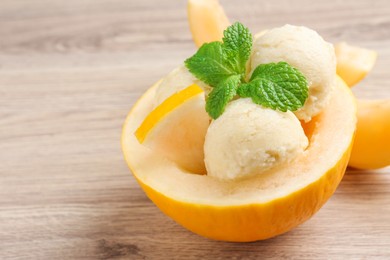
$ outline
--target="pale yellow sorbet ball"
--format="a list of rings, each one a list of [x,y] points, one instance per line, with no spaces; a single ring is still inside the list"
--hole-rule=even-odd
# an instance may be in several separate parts
[[[300,120],[309,121],[313,117],[320,113],[327,104],[330,98],[335,83],[336,73],[336,61],[334,49],[332,44],[328,43],[316,32],[306,27],[300,26],[285,25],[285,26],[269,30],[254,41],[252,54],[250,64],[252,73],[258,65],[267,63],[284,61],[301,71],[308,81],[309,92],[309,96],[302,108],[294,113]]]
[[[282,112],[263,107],[259,105],[254,104],[251,99],[246,98],[235,100],[228,104],[224,113],[218,118],[211,123],[206,135],[204,148],[206,169],[209,176],[215,177],[220,179],[231,180],[262,173],[274,167],[291,161],[304,151],[308,144],[308,140],[298,119],[292,112]]]

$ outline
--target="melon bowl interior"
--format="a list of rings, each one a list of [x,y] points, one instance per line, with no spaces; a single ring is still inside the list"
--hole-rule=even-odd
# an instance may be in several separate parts
[[[189,173],[181,169],[173,162],[140,144],[135,137],[134,133],[148,113],[152,110],[153,100],[158,83],[149,89],[139,100],[129,114],[124,125],[122,136],[122,147],[125,158],[133,174],[149,198],[167,215],[186,228],[198,234],[212,239],[228,241],[253,241],[265,239],[284,233],[310,218],[328,199],[334,192],[342,178],[349,158],[356,124],[356,107],[354,97],[349,89],[342,80],[338,78],[334,93],[329,104],[322,113],[309,123],[304,125],[305,131],[311,143],[304,153],[291,163],[257,176],[237,181],[222,181],[208,176]]]

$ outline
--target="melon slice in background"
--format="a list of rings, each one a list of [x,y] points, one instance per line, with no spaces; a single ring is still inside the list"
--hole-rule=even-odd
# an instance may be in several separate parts
[[[220,5],[218,0],[189,0],[187,9],[188,13],[188,19],[191,32],[195,43],[198,48],[204,43],[221,40],[223,36],[223,32],[230,24],[222,6]]]
[[[377,58],[377,54],[375,51],[354,46],[349,45],[344,42],[342,42],[334,45],[337,61],[337,74],[346,82],[349,87],[353,86],[362,80],[372,69],[375,63]]]
[[[361,169],[375,169],[385,167],[390,165],[390,99],[385,100],[358,100],[357,104],[358,106],[358,121],[356,135],[349,163],[349,166]]]

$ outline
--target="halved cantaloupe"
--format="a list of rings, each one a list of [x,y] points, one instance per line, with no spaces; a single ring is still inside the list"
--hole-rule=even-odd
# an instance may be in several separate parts
[[[349,157],[355,129],[356,119],[356,110],[354,97],[349,89],[342,80],[338,80],[337,85],[330,103],[321,114],[311,121],[310,145],[304,153],[292,163],[248,179],[236,181],[222,181],[206,175],[198,175],[186,173],[173,162],[165,158],[160,154],[143,146],[137,140],[133,133],[153,108],[153,99],[157,84],[148,90],[137,103],[129,114],[124,125],[122,139],[122,147],[125,158],[135,177],[148,196],[163,212],[188,229],[196,233],[209,238],[228,241],[252,241],[266,239],[283,233],[303,222],[312,216],[327,200],[334,192],[343,176]]]
[[[356,136],[351,155],[349,166],[362,169],[373,169],[385,167],[390,165],[390,99],[385,100],[358,100],[358,119]]]

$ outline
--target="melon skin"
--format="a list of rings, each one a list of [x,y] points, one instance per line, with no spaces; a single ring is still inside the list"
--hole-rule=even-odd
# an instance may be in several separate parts
[[[239,206],[220,207],[204,205],[196,205],[175,200],[160,193],[137,179],[138,182],[150,200],[165,214],[187,229],[199,235],[215,240],[234,242],[249,242],[268,239],[284,233],[303,223],[315,214],[325,203],[332,195],[335,191],[343,177],[350,156],[351,146],[350,146],[338,163],[327,172],[322,178],[303,189],[296,192],[286,197],[271,201],[266,204],[251,204]]]
[[[125,158],[134,176],[146,194],[161,211],[188,230],[205,237],[216,240],[236,242],[247,242],[267,239],[287,232],[310,218],[321,208],[336,190],[344,174],[350,156],[354,135],[355,128],[352,128],[352,122],[356,123],[356,105],[352,94],[344,82],[338,80],[340,94],[342,94],[341,100],[349,99],[346,103],[355,106],[347,109],[350,117],[354,117],[355,121],[351,119],[348,133],[342,134],[343,146],[337,145],[341,155],[322,173],[320,177],[310,182],[298,189],[276,198],[265,202],[240,203],[229,205],[222,205],[212,201],[207,203],[197,201],[192,198],[175,196],[166,191],[161,193],[161,188],[156,185],[159,181],[152,179],[149,175],[139,171],[146,167],[140,167],[143,161],[148,161],[148,156],[141,157],[128,145],[133,143],[128,136],[135,124],[134,114],[141,112],[148,113],[137,108],[141,105],[145,105],[142,97],[137,103],[129,115],[123,128],[122,147]],[[161,170],[160,175],[169,173]],[[198,178],[211,178],[206,175]],[[340,124],[336,127],[331,129],[340,129]],[[317,125],[313,121],[308,124]],[[151,94],[145,93],[145,97]],[[138,114],[138,118],[144,116]],[[160,170],[157,166],[154,170]]]

